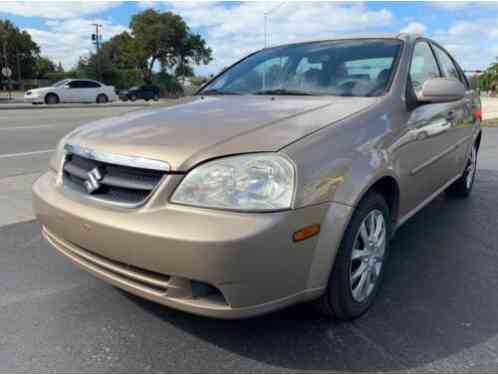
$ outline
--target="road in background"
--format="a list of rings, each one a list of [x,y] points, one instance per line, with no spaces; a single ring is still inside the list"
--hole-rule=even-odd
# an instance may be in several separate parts
[[[34,179],[47,168],[50,153],[59,138],[82,123],[127,112],[132,109],[88,109],[69,110],[36,110],[0,111],[0,371],[9,372],[109,372],[113,371],[182,372],[252,372],[381,370],[438,371],[481,371],[498,370],[498,230],[498,193],[498,129],[484,129],[475,189],[468,200],[446,198],[443,194],[402,227],[394,240],[383,287],[373,309],[354,323],[339,322],[319,316],[308,306],[298,306],[263,317],[241,321],[221,321],[193,316],[133,297],[79,270],[41,239],[39,225],[32,220],[30,188]]]
[[[0,110],[0,226],[26,220],[31,220],[33,216],[31,208],[31,185],[40,174],[47,169],[50,156],[59,139],[80,125],[99,119],[123,114],[138,108],[97,108],[10,110]]]

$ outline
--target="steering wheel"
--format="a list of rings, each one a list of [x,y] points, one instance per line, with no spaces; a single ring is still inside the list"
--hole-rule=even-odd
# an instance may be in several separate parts
[[[338,87],[339,87],[339,91],[343,93],[342,94],[346,96],[351,96],[352,94],[353,87],[360,81],[356,79],[350,79],[348,80],[344,80],[346,81],[340,83]]]

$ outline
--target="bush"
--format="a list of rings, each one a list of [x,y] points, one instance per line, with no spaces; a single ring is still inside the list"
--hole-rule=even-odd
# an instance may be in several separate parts
[[[175,77],[171,75],[164,71],[162,71],[156,74],[155,74],[153,78],[152,83],[156,85],[160,88],[162,97],[173,98],[177,98],[183,96],[184,92],[182,87]]]

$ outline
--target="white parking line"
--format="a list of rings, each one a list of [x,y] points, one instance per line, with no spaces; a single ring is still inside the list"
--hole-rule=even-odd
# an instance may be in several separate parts
[[[7,154],[0,154],[0,159],[5,158],[10,158],[27,156],[41,154],[50,153],[56,150],[54,149],[50,149],[48,150],[44,150],[28,152],[19,153]]]
[[[44,128],[50,128],[55,127],[52,125],[40,125],[36,126],[26,126],[14,127],[0,128],[0,131],[4,131],[21,130],[37,129]]]

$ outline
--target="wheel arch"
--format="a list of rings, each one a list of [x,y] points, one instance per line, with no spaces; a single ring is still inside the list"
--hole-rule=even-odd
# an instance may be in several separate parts
[[[50,91],[51,92],[47,92],[44,96],[44,100],[45,104],[47,102],[47,98],[52,95],[53,97],[54,95],[57,99],[59,103],[60,101],[60,97],[56,92]]]
[[[477,150],[478,152],[481,144],[482,134],[482,130],[480,130],[476,138],[475,142],[476,148],[477,146]]]
[[[362,191],[353,205],[349,205],[333,202],[331,202],[322,222],[320,235],[316,246],[312,264],[310,268],[307,288],[325,288],[327,282],[333,267],[336,255],[345,232],[350,222],[355,210],[363,198],[373,191],[378,193],[385,199],[390,211],[392,222],[392,233],[394,233],[398,219],[400,196],[400,189],[398,180],[393,174],[385,174],[373,179]]]
[[[108,95],[104,92],[102,92],[98,94],[97,93],[96,100],[98,103],[98,98],[103,96],[104,98],[105,96],[107,102],[108,101],[110,100]]]

